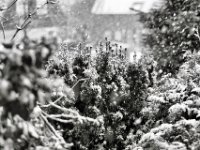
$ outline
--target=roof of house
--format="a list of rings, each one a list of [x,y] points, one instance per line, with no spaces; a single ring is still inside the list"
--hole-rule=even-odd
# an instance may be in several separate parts
[[[163,0],[96,0],[92,9],[92,13],[95,14],[137,14],[138,12],[139,11],[147,13],[148,12],[153,8],[155,8],[160,7],[162,3],[160,2]],[[137,11],[134,11],[135,10]]]

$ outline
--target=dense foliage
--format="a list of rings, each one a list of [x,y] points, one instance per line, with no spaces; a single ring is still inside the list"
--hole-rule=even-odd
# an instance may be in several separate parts
[[[199,139],[198,141],[199,133],[198,129],[199,127],[199,81],[198,83],[199,78],[197,74],[199,74],[199,55],[196,54],[191,56],[191,59],[182,65],[180,70],[176,78],[169,76],[169,75],[162,78],[162,80],[158,82],[157,88],[154,88],[151,95],[148,98],[148,102],[141,112],[144,117],[147,121],[142,132],[144,133],[138,144],[144,148],[165,149],[199,149]]]
[[[116,44],[112,45],[107,39],[95,48],[91,47],[85,47],[86,44],[80,44],[76,45],[77,49],[70,50],[69,47],[61,48],[53,41],[43,38],[39,41],[32,41],[26,37],[18,44],[3,42],[0,47],[0,149],[7,150],[35,149],[60,150],[66,149],[75,150],[102,150],[106,149],[119,150],[123,149],[128,150],[149,149],[162,150],[196,150],[200,149],[200,125],[199,121],[200,117],[200,55],[198,52],[199,41],[198,16],[198,1],[176,0],[168,0],[162,9],[154,11],[149,15],[151,20],[147,23],[152,28],[151,35],[147,36],[146,43],[151,42],[151,47],[154,57],[146,56],[138,60],[135,58],[132,63],[127,61],[127,50]]]
[[[63,59],[62,61],[62,65],[55,65],[56,59],[48,65],[48,69],[52,72],[56,72],[61,77],[72,76],[74,77],[73,86],[70,85],[74,91],[75,95],[75,101],[72,107],[80,112],[81,115],[95,119],[101,119],[103,124],[100,126],[95,126],[90,124],[86,126],[71,127],[70,129],[65,129],[64,136],[67,141],[69,138],[73,141],[74,145],[71,149],[95,149],[104,148],[106,149],[111,148],[124,149],[126,145],[125,142],[129,133],[135,126],[132,122],[139,117],[139,113],[144,105],[144,102],[147,96],[147,88],[149,83],[148,73],[145,69],[141,62],[128,63],[126,59],[126,50],[116,45],[113,48],[107,40],[103,45],[101,44],[96,50],[96,57],[92,58],[90,54],[78,55],[74,58],[73,62],[69,65],[67,70],[72,70],[62,75],[57,71],[61,69],[69,63]],[[87,51],[88,48],[85,48],[79,51]]]
[[[65,139],[73,141],[73,145],[72,149],[125,149],[129,150],[136,149],[176,149],[180,148],[185,149],[199,149],[199,129],[199,109],[198,105],[199,97],[199,54],[188,53],[188,60],[180,66],[179,72],[175,75],[168,74],[157,80],[156,65],[154,60],[149,57],[143,58],[130,64],[111,47],[107,47],[107,41],[104,46],[100,45],[96,57],[92,59],[86,55],[79,55],[73,59],[75,63],[71,63],[71,67],[84,69],[77,74],[77,69],[72,69],[68,66],[71,71],[69,75],[78,76],[74,81],[72,88],[75,94],[75,101],[70,107],[77,110],[82,116],[89,117],[94,119],[101,120],[101,125],[97,126],[92,124],[81,126],[71,127],[69,130],[64,127],[65,131],[63,133]]]
[[[157,10],[153,10],[152,12],[147,15],[145,13],[141,19],[144,23],[147,28],[151,30],[146,36],[144,41],[145,45],[149,46],[156,61],[158,61],[160,71],[162,74],[171,73],[177,73],[179,68],[187,59],[186,52],[190,51],[191,52],[198,51],[200,44],[199,27],[200,23],[199,10],[199,1],[197,0],[190,1],[186,0],[163,0],[164,4],[162,8]]]
[[[149,57],[130,63],[125,60],[126,51],[119,47],[113,47],[106,41],[105,46],[100,45],[96,50],[97,56],[92,58],[90,54],[79,54],[72,59],[70,63],[63,55],[61,50],[59,53],[47,60],[53,50],[52,47],[40,43],[30,44],[25,47],[12,44],[3,44],[1,48],[1,112],[0,145],[2,149],[38,149],[42,148],[53,149],[125,149],[129,150],[134,149],[145,149],[149,148],[158,149],[175,149],[179,148],[186,149],[199,148],[199,124],[198,122],[200,114],[199,109],[199,83],[200,65],[199,54],[188,53],[188,60],[181,66],[176,76],[170,74],[163,76],[160,80],[156,79],[156,63]],[[43,69],[46,68],[47,72]]]

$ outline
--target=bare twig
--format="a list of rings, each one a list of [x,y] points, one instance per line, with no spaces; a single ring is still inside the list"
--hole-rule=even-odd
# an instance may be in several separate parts
[[[15,0],[11,2],[7,7],[1,8],[0,7],[0,11],[3,11],[7,10],[13,6],[17,1],[18,0]],[[0,27],[3,33],[3,37],[5,41],[5,31],[2,19],[0,22]],[[0,17],[1,18],[5,20],[7,20],[5,17],[1,16]]]
[[[15,38],[19,31],[20,31],[28,27],[28,26],[31,22],[31,20],[27,21],[25,20],[23,24],[20,26],[16,26],[17,29],[16,30],[14,34],[15,35],[13,35],[11,40],[13,40]]]
[[[3,33],[4,41],[5,39],[5,33],[4,26],[2,21],[0,21],[0,26]]]
[[[49,117],[62,118],[68,118],[66,119],[71,118],[76,119],[78,117],[66,114],[52,114],[48,116],[51,116]]]
[[[144,14],[144,12],[138,9],[132,8],[131,6],[130,10],[135,11],[135,12]]]
[[[73,89],[77,86],[79,82],[84,81],[85,81],[90,78],[86,78],[84,79],[80,79],[72,86],[72,90]]]
[[[31,22],[32,16],[36,14],[38,10],[42,8],[46,5],[51,4],[55,4],[59,1],[57,0],[53,1],[55,0],[47,0],[42,6],[37,8],[31,13],[29,13],[22,24],[23,25],[17,26],[15,33],[13,34],[15,35],[13,35],[11,40],[15,40],[14,39],[18,33],[20,31],[26,28]],[[14,0],[14,2],[10,4],[13,4],[11,5],[10,6],[14,5],[15,2],[16,4],[17,0]]]
[[[70,123],[74,123],[74,119],[72,119],[66,120],[54,117],[52,117],[48,115],[47,114],[47,118],[50,119],[54,120],[58,122],[66,124]]]
[[[98,120],[91,118],[83,116],[82,116],[76,111],[72,109],[68,108],[62,107],[53,103],[50,103],[50,105],[48,105],[58,109],[59,110],[67,114],[57,114],[49,115],[43,112],[47,118],[52,119],[59,122],[66,123],[70,123],[77,122],[77,121],[81,123],[85,122],[89,122],[88,121],[93,123],[96,124],[97,124]],[[65,118],[70,120],[65,120],[60,118]]]
[[[2,19],[4,20],[8,20],[4,17],[2,16],[0,16],[1,20],[0,21],[0,27],[3,33],[3,36],[5,40],[5,32],[4,25]]]
[[[0,16],[0,18],[1,18],[7,21],[8,19],[2,16]]]
[[[89,122],[88,121],[93,123],[97,123],[97,120],[92,118],[87,117],[79,115],[79,114],[75,116],[71,115],[60,114],[52,115],[47,115],[46,113],[46,117],[53,120],[63,123],[67,124],[68,123],[74,123],[78,121],[81,123],[85,122]],[[63,118],[67,118],[65,119],[61,119],[61,117]],[[66,120],[67,119],[69,120]]]
[[[50,4],[54,4],[58,3],[58,0],[47,0],[47,2],[45,3]]]
[[[8,10],[9,9],[19,0],[15,0],[13,1],[8,5],[6,9]]]
[[[57,103],[63,98],[65,97],[63,96],[60,97],[56,100],[53,102],[52,103],[56,104]],[[51,103],[50,103],[46,105],[40,105],[39,103],[40,107],[45,108],[49,108],[47,107],[51,106]]]
[[[62,107],[53,103],[50,103],[52,107],[56,108],[66,113],[69,113],[70,115],[70,113],[74,115],[79,115],[77,111],[73,110],[68,108],[68,109],[64,107]]]
[[[57,132],[54,128],[49,122],[46,117],[42,114],[40,116],[44,122],[53,134],[58,138],[62,140],[63,140],[63,139]]]
[[[51,131],[53,135],[58,138],[61,142],[65,143],[65,148],[69,148],[68,147],[70,148],[72,145],[73,147],[73,143],[66,143],[62,136],[61,136],[51,124],[48,120],[46,116],[45,117],[45,113],[41,114],[40,113],[40,117],[44,122],[47,127],[50,131],[50,133]],[[58,121],[57,119],[56,121]]]

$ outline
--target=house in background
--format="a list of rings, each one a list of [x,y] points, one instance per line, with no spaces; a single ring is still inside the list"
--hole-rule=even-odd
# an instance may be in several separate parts
[[[77,7],[75,12],[79,12],[75,18],[79,18],[80,22],[76,22],[76,24],[83,24],[87,27],[87,31],[89,36],[88,41],[92,42],[93,41],[101,41],[107,37],[111,41],[118,43],[128,48],[128,55],[131,59],[134,52],[141,53],[142,46],[141,41],[142,37],[142,33],[145,32],[142,23],[139,22],[139,17],[138,12],[148,13],[152,8],[156,8],[161,6],[161,0],[82,0],[78,3],[79,7]]]
[[[63,41],[67,39],[74,41],[82,42],[82,41],[90,43],[94,45],[100,41],[103,41],[106,37],[113,42],[119,43],[121,45],[128,48],[128,55],[132,58],[131,53],[134,51],[141,52],[142,46],[141,42],[142,34],[145,30],[143,29],[142,25],[139,21],[138,11],[141,11],[147,13],[153,8],[159,7],[162,0],[59,0],[58,4],[46,6],[38,10],[36,16],[33,17],[33,21],[28,28],[28,34],[32,38],[37,38],[42,36],[50,32],[50,31],[54,31],[58,33],[58,35],[62,37]],[[4,16],[9,19],[3,22],[6,30],[6,37],[9,38],[13,35],[14,30],[16,26],[22,23],[24,19],[28,12],[32,12],[38,7],[44,4],[47,0],[18,0],[9,10],[4,13]],[[23,31],[19,33],[16,38],[20,39],[23,35]],[[1,1],[10,2],[14,0],[3,0]],[[0,35],[0,39],[4,39],[1,33]]]

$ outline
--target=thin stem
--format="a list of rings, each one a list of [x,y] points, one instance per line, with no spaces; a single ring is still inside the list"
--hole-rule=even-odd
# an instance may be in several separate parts
[[[84,79],[80,79],[72,86],[72,90],[73,89],[77,86],[79,82],[84,81],[85,81],[90,78],[86,78]]]
[[[56,100],[53,102],[52,103],[56,104],[57,103],[63,98],[65,97],[63,96],[60,97]],[[47,108],[51,106],[51,103],[50,103],[46,105],[42,105],[39,107],[46,108]]]
[[[31,22],[32,16],[36,14],[38,10],[44,7],[45,5],[50,4],[54,4],[58,2],[58,0],[55,1],[55,2],[51,0],[47,0],[41,7],[34,9],[36,10],[31,13],[29,13],[23,23],[19,26],[17,26],[17,28],[14,34],[11,39],[11,40],[15,40],[14,39],[19,32],[20,31],[26,28]],[[14,0],[13,4],[12,2],[10,6],[10,7],[14,5],[17,1],[18,0]]]
[[[14,1],[10,3],[6,9],[8,10],[9,9],[19,0],[14,0]]]
[[[49,122],[46,117],[42,114],[40,116],[44,122],[50,130],[57,138],[62,139],[63,139],[57,132],[54,128]]]
[[[3,33],[4,41],[5,39],[5,31],[4,26],[2,21],[0,21],[0,26]]]

